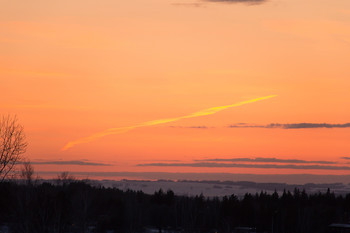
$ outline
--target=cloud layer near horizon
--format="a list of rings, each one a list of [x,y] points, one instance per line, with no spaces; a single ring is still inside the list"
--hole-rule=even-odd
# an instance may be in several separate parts
[[[289,159],[282,159],[272,158],[258,157],[253,159],[251,158],[234,158],[228,159],[216,158],[210,159],[196,160],[194,161],[209,162],[246,162],[265,163],[284,163],[303,164],[336,164],[336,162],[330,161],[317,161],[309,160]]]
[[[340,166],[322,165],[318,165],[284,164],[256,164],[234,163],[227,163],[207,162],[198,162],[194,163],[151,163],[139,164],[136,166],[140,166],[147,167],[145,166],[164,167],[196,167],[219,168],[253,168],[274,169],[286,169],[309,170],[350,170],[350,166]]]
[[[350,123],[272,123],[264,125],[245,123],[235,123],[237,124],[232,124],[225,127],[230,128],[256,128],[277,129],[306,129],[325,128],[350,128]],[[168,127],[174,128],[195,129],[204,129],[217,128],[213,126],[208,126],[202,125],[198,126],[194,125],[195,126],[170,126]]]
[[[31,164],[44,165],[72,165],[89,166],[111,166],[112,164],[105,163],[93,162],[86,160],[53,160],[37,161],[33,160],[35,161],[31,161]]]
[[[350,166],[343,166],[347,163],[340,163],[332,161],[318,160],[311,160],[289,159],[280,159],[272,157],[260,157],[252,158],[242,157],[240,158],[228,158],[230,159],[216,158],[208,159],[194,160],[191,162],[158,162],[138,164],[137,166],[141,166],[146,167],[150,166],[161,167],[196,167],[219,168],[249,168],[272,169],[286,169],[309,170],[350,170]],[[341,157],[341,159],[346,159],[349,157]]]
[[[227,126],[230,128],[273,128],[292,129],[296,129],[315,128],[350,128],[350,123],[339,124],[323,123],[295,123],[287,124],[273,123],[265,125],[258,125],[242,123],[237,123],[239,124],[234,124]]]

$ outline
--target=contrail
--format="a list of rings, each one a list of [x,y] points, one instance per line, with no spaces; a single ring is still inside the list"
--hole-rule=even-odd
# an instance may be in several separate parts
[[[183,119],[198,117],[202,116],[211,115],[223,110],[234,107],[236,107],[255,102],[272,98],[278,95],[271,95],[262,97],[240,102],[234,104],[210,108],[206,109],[187,115],[179,117],[173,118],[167,118],[163,119],[144,122],[133,126],[113,128],[108,129],[83,138],[72,141],[67,143],[61,150],[66,150],[76,145],[90,142],[97,139],[108,135],[117,134],[123,133],[133,129],[141,127],[157,125],[177,121]]]

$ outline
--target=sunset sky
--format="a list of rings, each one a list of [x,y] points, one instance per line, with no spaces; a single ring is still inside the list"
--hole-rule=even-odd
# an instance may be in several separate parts
[[[26,154],[38,172],[84,172],[91,177],[102,172],[129,172],[206,173],[209,180],[211,173],[275,174],[350,174],[350,0],[147,0],[118,1],[112,0],[36,0],[32,1],[0,0],[0,115],[16,115],[23,126],[29,143]]]

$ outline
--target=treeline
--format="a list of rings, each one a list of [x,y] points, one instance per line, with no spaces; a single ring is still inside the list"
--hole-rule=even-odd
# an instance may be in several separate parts
[[[232,232],[239,227],[253,227],[258,232],[291,233],[319,233],[328,232],[328,225],[332,223],[348,223],[350,211],[350,194],[343,196],[337,196],[329,190],[325,193],[308,194],[304,191],[296,189],[292,193],[288,191],[280,195],[276,192],[270,195],[264,192],[256,194],[246,194],[241,200],[233,194],[222,198],[206,198],[202,195],[192,197],[174,195],[173,190],[165,191],[159,190],[152,195],[146,194],[141,191],[124,191],[114,188],[94,187],[87,182],[70,180],[69,182],[45,183],[40,184],[7,182],[0,183],[0,226],[7,225],[12,233],[53,233],[82,232],[145,232],[145,228],[152,228],[164,233],[166,229],[181,232]]]

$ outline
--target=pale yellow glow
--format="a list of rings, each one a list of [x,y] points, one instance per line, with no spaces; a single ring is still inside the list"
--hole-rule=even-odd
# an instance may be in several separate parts
[[[147,126],[151,126],[156,125],[163,124],[176,121],[183,119],[191,118],[209,115],[214,114],[218,112],[232,107],[236,107],[255,102],[272,98],[278,95],[270,95],[268,96],[262,97],[240,102],[234,104],[222,106],[214,107],[202,110],[188,115],[175,118],[170,118],[150,121],[138,124],[133,126],[116,128],[111,128],[101,132],[67,143],[61,150],[66,150],[76,145],[90,142],[97,139],[108,135],[117,134],[123,133],[136,128]]]

